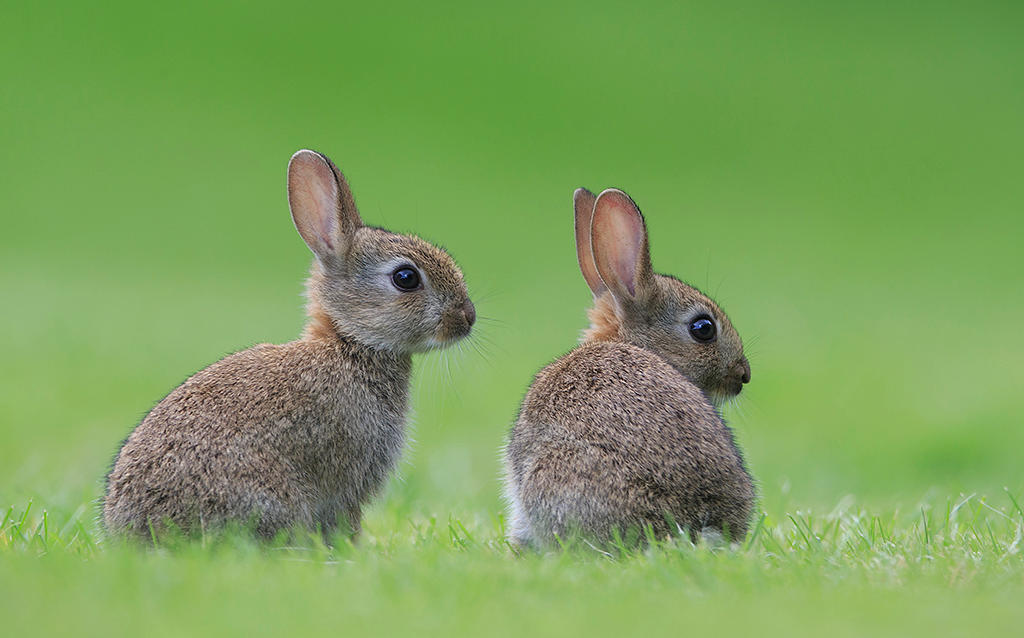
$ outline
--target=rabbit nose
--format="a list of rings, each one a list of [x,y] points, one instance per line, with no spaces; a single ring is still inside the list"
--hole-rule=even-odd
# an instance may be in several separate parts
[[[749,383],[751,378],[751,371],[749,361],[744,357],[732,367],[735,375],[740,378],[743,384]]]
[[[471,301],[467,299],[464,303],[462,308],[467,324],[471,327],[475,323],[476,315],[475,306]]]

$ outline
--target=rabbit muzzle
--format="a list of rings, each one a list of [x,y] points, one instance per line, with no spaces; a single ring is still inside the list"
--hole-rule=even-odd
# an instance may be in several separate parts
[[[745,356],[731,366],[729,370],[729,374],[725,381],[726,390],[727,394],[734,396],[739,394],[745,384],[749,383],[751,378],[751,371],[749,362]]]
[[[467,298],[463,303],[449,308],[443,314],[436,333],[436,341],[443,343],[450,343],[468,336],[476,319],[475,305]]]

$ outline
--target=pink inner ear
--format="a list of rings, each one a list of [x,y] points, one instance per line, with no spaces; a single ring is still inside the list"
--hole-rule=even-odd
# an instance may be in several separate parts
[[[642,236],[642,227],[634,216],[627,214],[616,215],[612,220],[613,231],[619,239],[618,249],[613,255],[613,266],[616,271],[619,281],[625,285],[631,296],[635,296],[637,262],[640,251],[640,242],[635,239]]]
[[[317,213],[316,220],[318,227],[318,233],[321,240],[327,248],[333,251],[335,247],[334,240],[337,224],[337,188],[333,173],[327,168],[328,176],[319,175],[310,185],[310,189],[315,200]]]
[[[312,151],[301,151],[294,156],[289,166],[289,201],[294,221],[301,235],[315,253],[334,252],[337,229],[338,201],[338,186],[333,172],[324,160]]]
[[[592,231],[592,237],[595,262],[602,277],[611,288],[625,289],[632,298],[636,296],[637,273],[638,263],[643,246],[645,231],[639,212],[631,200],[621,191],[610,190],[601,194],[596,204]]]

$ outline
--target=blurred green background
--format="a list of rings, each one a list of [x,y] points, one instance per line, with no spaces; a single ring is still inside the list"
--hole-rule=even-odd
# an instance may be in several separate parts
[[[452,513],[488,519],[500,513],[499,448],[535,370],[575,345],[590,297],[574,261],[571,198],[574,187],[622,187],[636,199],[648,219],[655,269],[685,278],[721,301],[748,345],[754,376],[738,407],[727,410],[770,513],[793,507],[826,511],[848,494],[868,506],[913,508],[926,495],[1024,490],[1022,237],[1024,118],[1024,18],[1020,3],[515,3],[174,3],[108,3],[6,3],[0,50],[0,304],[0,504],[37,500],[69,511],[97,496],[105,469],[119,442],[153,403],[187,376],[233,350],[296,338],[303,323],[301,289],[311,256],[291,225],[285,197],[285,167],[291,152],[308,146],[329,154],[349,177],[365,221],[441,242],[462,265],[481,316],[477,347],[420,359],[415,382],[415,444],[369,522]]]
[[[704,3],[662,3],[162,3],[3,3],[0,23],[0,515],[36,504],[29,525],[0,524],[0,589],[4,628],[47,635],[319,634],[348,631],[463,635],[709,633],[728,635],[978,635],[1020,627],[1020,529],[1008,509],[1003,487],[1024,495],[1022,399],[1024,238],[1024,5],[1018,2]],[[120,440],[156,401],[190,374],[238,348],[296,338],[303,324],[302,284],[311,256],[291,225],[285,197],[285,163],[302,146],[328,153],[349,177],[365,220],[444,244],[462,265],[481,316],[473,346],[420,359],[414,383],[415,439],[396,479],[368,511],[361,548],[303,562],[273,551],[255,553],[63,552],[17,535],[52,520],[55,538],[89,539],[63,522],[91,519],[91,503]],[[624,188],[648,217],[655,268],[688,280],[719,300],[746,341],[754,376],[738,405],[726,409],[762,493],[762,506],[788,540],[739,553],[671,552],[619,563],[562,556],[514,559],[500,543],[500,446],[535,370],[575,345],[591,297],[574,262],[571,196],[577,186]],[[978,494],[956,523],[928,532],[928,518],[960,494]],[[823,542],[806,538],[793,513],[837,530]],[[877,513],[862,551],[858,531],[858,507]]]

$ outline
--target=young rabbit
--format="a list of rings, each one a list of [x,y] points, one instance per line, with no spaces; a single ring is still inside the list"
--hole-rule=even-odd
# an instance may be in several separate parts
[[[468,335],[476,317],[460,270],[448,253],[418,238],[363,225],[345,178],[327,157],[307,149],[294,154],[288,166],[288,199],[295,227],[315,256],[308,281],[308,322],[301,339],[281,345],[261,344],[232,355],[193,375],[154,407],[123,444],[108,475],[103,514],[107,530],[145,536],[169,523],[188,533],[233,521],[251,525],[264,538],[294,526],[320,530],[328,539],[340,522],[355,534],[360,529],[361,505],[379,489],[403,450],[412,353],[441,348]]]
[[[580,346],[540,371],[526,395],[506,447],[506,495],[510,505],[510,538],[516,543],[544,547],[576,534],[601,543],[650,527],[659,538],[686,529],[694,538],[706,528],[740,540],[746,533],[756,493],[731,433],[714,406],[738,393],[751,376],[740,338],[724,313],[711,299],[675,278],[653,273],[643,216],[627,194],[612,188],[597,196],[581,188],[574,196],[577,255],[582,273],[596,300]]]

